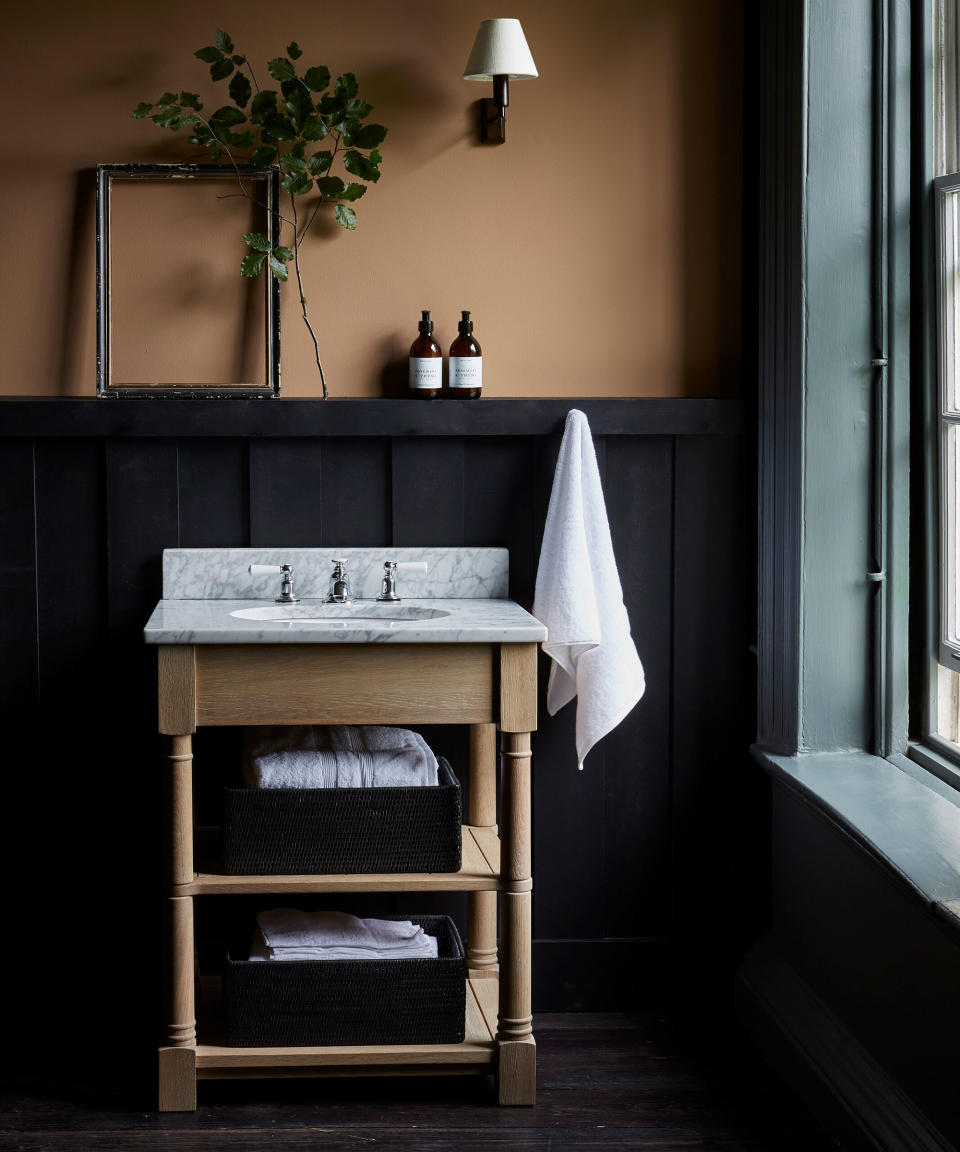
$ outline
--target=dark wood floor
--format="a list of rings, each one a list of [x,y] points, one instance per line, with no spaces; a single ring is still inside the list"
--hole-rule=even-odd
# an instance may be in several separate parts
[[[81,1080],[83,1049],[77,1048],[78,1074],[75,1081],[42,1081],[20,1073],[0,1097],[0,1149],[20,1152],[150,1150],[228,1152],[382,1149],[481,1152],[486,1149],[564,1150],[586,1148],[658,1152],[822,1152],[837,1147],[816,1130],[808,1116],[727,1027],[681,1022],[673,1014],[650,1013],[537,1016],[539,1101],[535,1108],[502,1109],[494,1104],[490,1078],[316,1080],[201,1083],[198,1113],[158,1115],[146,1098],[133,1108],[129,1092]]]

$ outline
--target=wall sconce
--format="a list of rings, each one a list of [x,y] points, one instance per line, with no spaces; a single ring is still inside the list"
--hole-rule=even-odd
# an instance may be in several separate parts
[[[480,99],[480,140],[485,143],[505,143],[505,110],[509,101],[508,86],[509,80],[536,78],[538,73],[519,20],[501,18],[482,20],[464,72],[464,79],[479,81],[493,80],[493,99]]]

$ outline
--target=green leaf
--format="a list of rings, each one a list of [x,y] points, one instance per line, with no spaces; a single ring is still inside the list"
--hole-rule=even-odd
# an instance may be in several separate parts
[[[268,70],[273,78],[279,81],[292,80],[295,75],[295,70],[290,60],[282,57],[278,57],[268,61]]]
[[[303,160],[305,151],[305,142],[301,139],[293,143],[289,155],[297,158]]]
[[[250,116],[254,123],[262,123],[265,116],[276,113],[277,107],[277,93],[273,90],[263,90],[255,95],[251,105]]]
[[[234,71],[234,63],[229,59],[223,58],[211,65],[210,72],[212,80],[217,81],[224,79]]]
[[[312,188],[312,183],[308,175],[303,172],[289,172],[281,179],[281,186],[284,191],[296,195],[301,195],[310,192]]]
[[[325,116],[335,119],[341,119],[346,113],[346,104],[344,100],[332,95],[327,95],[322,97],[317,107],[320,113]]]
[[[382,156],[378,150],[374,149],[374,150],[370,152],[369,157],[370,161],[375,165],[379,165],[382,160]]]
[[[301,128],[301,135],[304,140],[312,142],[318,141],[324,139],[328,134],[328,128],[324,121],[314,114],[306,118]]]
[[[267,253],[251,252],[244,257],[241,264],[241,272],[242,276],[251,278],[256,276],[262,271],[267,258]]]
[[[230,36],[219,28],[216,33],[216,47],[223,52],[228,54],[232,53],[234,49],[234,45]]]
[[[239,55],[233,55],[231,58],[234,64],[239,67],[246,63],[246,57]]]
[[[234,75],[229,86],[229,95],[238,106],[242,108],[246,105],[250,98],[252,91],[250,82],[242,72],[237,71]]]
[[[344,137],[344,142],[349,146],[352,142],[352,134],[361,130],[361,122],[359,118],[345,113],[340,120],[331,125],[332,129],[341,133]]]
[[[294,258],[294,252],[285,246],[278,246],[273,250],[273,254],[281,261],[288,262]]]
[[[350,100],[347,106],[347,111],[361,119],[365,118],[373,109],[373,105],[361,100]]]
[[[338,77],[334,89],[334,96],[346,101],[352,100],[357,96],[358,88],[358,84],[356,76],[351,71]]]
[[[366,149],[373,148],[382,143],[387,133],[387,128],[377,124],[371,124],[363,127],[351,137],[351,144],[356,147]]]
[[[222,54],[218,48],[212,46],[208,46],[194,52],[195,57],[204,62],[212,64],[222,59]]]
[[[176,106],[169,106],[164,108],[159,112],[150,117],[160,127],[175,127],[179,126],[179,118],[182,111]]]
[[[335,217],[342,227],[352,230],[356,228],[356,215],[352,208],[346,205],[338,204],[335,209]]]
[[[340,195],[340,199],[348,201],[355,201],[359,199],[366,193],[367,189],[366,185],[351,182],[346,184]]]
[[[251,131],[246,130],[242,132],[232,134],[230,142],[234,148],[245,149],[254,147],[254,136]]]
[[[165,92],[158,98],[157,102],[158,106],[170,105],[177,103],[177,98],[176,94],[169,92]]]
[[[280,141],[292,141],[296,139],[298,134],[292,122],[287,118],[274,113],[265,116],[263,120],[264,138],[267,142]]]
[[[268,257],[270,271],[277,280],[284,281],[288,280],[288,274],[286,265],[271,253]]]
[[[214,138],[221,144],[229,146],[232,144],[232,135],[228,127],[222,124],[211,122],[210,126]]]
[[[229,105],[225,105],[214,112],[210,118],[211,125],[218,124],[225,127],[229,127],[246,122],[246,117],[243,112],[236,108]]]
[[[318,176],[329,169],[332,163],[333,156],[331,151],[327,150],[323,150],[316,153],[310,157],[308,168],[311,175]]]
[[[132,117],[138,119],[144,119],[148,113],[153,109],[153,104],[144,102],[140,102],[136,108],[131,113]]]
[[[252,232],[244,235],[244,242],[251,248],[258,252],[266,253],[271,251],[272,246],[267,236],[262,233]]]
[[[289,57],[295,60],[299,58],[302,54],[302,51],[296,41],[292,41],[287,47],[286,50]]]
[[[250,163],[255,166],[260,167],[268,167],[274,164],[277,158],[277,148],[268,146],[263,146],[256,149],[252,154],[250,158]]]
[[[350,150],[343,154],[344,167],[349,173],[369,182],[376,183],[380,177],[380,173],[376,165],[379,161],[379,153],[372,153],[369,159],[358,152]],[[375,154],[377,159],[373,160]]]
[[[286,112],[298,129],[313,112],[313,105],[310,95],[304,87],[299,86],[287,96],[285,102]]]
[[[329,86],[330,78],[330,74],[329,69],[324,66],[315,66],[307,70],[304,76],[304,80],[310,90],[316,92],[321,92]]]
[[[323,198],[327,200],[334,200],[340,198],[345,186],[342,180],[338,177],[322,177],[316,180],[316,185]]]
[[[287,171],[307,172],[307,163],[303,158],[292,153],[283,157],[281,163],[283,168]]]
[[[199,99],[198,94],[184,91],[179,94],[179,103],[184,107],[192,108],[196,111],[200,111],[203,106]]]

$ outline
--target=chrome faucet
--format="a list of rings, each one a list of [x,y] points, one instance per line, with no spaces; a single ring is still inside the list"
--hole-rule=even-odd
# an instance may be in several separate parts
[[[401,562],[385,561],[380,594],[376,599],[381,602],[399,602],[402,598],[397,594],[395,573],[397,569],[405,570],[418,571],[425,573],[428,571],[428,564],[424,561],[409,561]]]
[[[299,603],[299,598],[295,596],[293,586],[293,570],[290,564],[272,565],[250,564],[247,571],[253,575],[281,574],[281,584],[280,595],[276,597],[276,603]]]
[[[326,603],[348,604],[352,602],[349,576],[345,570],[346,560],[333,560],[334,568],[330,578],[329,591]]]

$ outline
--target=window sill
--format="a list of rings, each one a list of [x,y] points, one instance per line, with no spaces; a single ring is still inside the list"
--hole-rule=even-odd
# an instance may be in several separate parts
[[[888,760],[860,752],[803,754],[792,756],[772,755],[755,746],[752,750],[753,757],[775,778],[794,790],[859,843],[875,859],[955,931],[960,933],[960,795],[906,756],[896,756]]]

